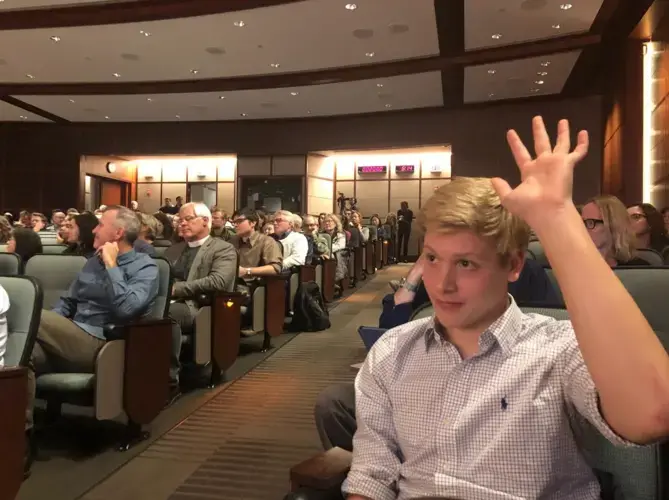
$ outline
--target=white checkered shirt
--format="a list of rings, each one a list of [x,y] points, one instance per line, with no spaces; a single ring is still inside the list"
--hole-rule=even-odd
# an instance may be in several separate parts
[[[356,379],[356,407],[358,428],[353,441],[353,464],[342,490],[376,500],[389,500],[433,496],[471,500],[559,499],[594,500],[599,498],[599,484],[578,449],[571,426],[578,414],[584,417],[612,443],[622,446],[634,446],[615,434],[600,415],[596,389],[579,350],[571,323],[535,314],[524,315],[512,299],[508,310],[480,337],[478,354],[464,361],[454,346],[445,340],[434,330],[434,318],[418,320],[390,330],[374,345]]]

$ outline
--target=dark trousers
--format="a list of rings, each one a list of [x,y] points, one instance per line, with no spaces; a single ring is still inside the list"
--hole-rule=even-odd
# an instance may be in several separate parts
[[[352,440],[357,428],[355,414],[355,392],[353,383],[329,386],[319,394],[314,412],[317,429],[323,446],[327,450],[336,446],[351,452],[353,448]]]
[[[411,226],[407,224],[400,224],[398,227],[397,239],[398,251],[398,260],[406,259],[408,255],[408,248],[411,231]]]

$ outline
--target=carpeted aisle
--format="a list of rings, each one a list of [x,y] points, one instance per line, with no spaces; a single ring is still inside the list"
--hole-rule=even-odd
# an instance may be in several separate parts
[[[122,455],[112,451],[94,459],[100,463],[87,465],[89,469],[103,476],[93,483],[79,474],[79,488],[70,488],[70,494],[80,491],[77,495],[65,496],[42,484],[38,470],[21,492],[20,500],[81,498],[87,500],[204,500],[208,499],[253,500],[278,500],[287,492],[289,467],[321,450],[313,419],[313,407],[317,394],[329,384],[353,381],[355,370],[349,365],[364,360],[365,351],[357,333],[358,325],[377,325],[381,298],[390,291],[387,282],[405,275],[409,267],[398,265],[383,270],[371,277],[354,293],[340,302],[331,313],[332,328],[323,332],[284,336],[270,355],[247,373],[221,389],[200,394],[197,402],[193,401],[177,421],[172,414],[172,424],[180,422],[119,469],[120,463],[111,469],[104,455]],[[80,489],[87,484],[90,491]]]

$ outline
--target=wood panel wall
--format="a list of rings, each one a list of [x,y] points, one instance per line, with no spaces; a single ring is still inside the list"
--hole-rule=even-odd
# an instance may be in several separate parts
[[[507,128],[516,128],[524,138],[531,138],[531,117],[537,114],[543,115],[554,135],[557,119],[569,117],[574,129],[586,128],[591,134],[591,152],[576,170],[574,195],[577,202],[600,192],[603,142],[603,121],[601,98],[595,97],[563,100],[551,99],[453,110],[432,109],[382,113],[374,115],[251,122],[139,123],[123,124],[72,124],[68,125],[15,123],[0,125],[0,170],[4,178],[0,188],[0,209],[32,208],[47,211],[53,207],[79,205],[83,197],[83,186],[80,181],[80,156],[85,155],[104,155],[133,156],[179,154],[197,155],[236,154],[240,156],[264,156],[302,155],[318,151],[375,149],[446,144],[453,146],[453,175],[503,176],[513,183],[519,182],[519,176],[505,139]]]

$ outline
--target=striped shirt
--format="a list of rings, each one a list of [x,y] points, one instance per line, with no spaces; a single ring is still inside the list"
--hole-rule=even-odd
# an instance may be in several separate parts
[[[418,320],[390,330],[374,345],[356,379],[356,407],[358,428],[353,441],[353,464],[342,490],[376,500],[404,499],[435,496],[473,500],[554,499],[594,500],[599,498],[599,486],[592,471],[579,451],[572,428],[583,416],[610,442],[622,446],[634,446],[612,432],[600,413],[596,389],[579,350],[571,323],[535,314],[524,315],[511,297],[510,307],[479,338],[479,354],[463,361],[456,348],[436,332],[434,318]]]

